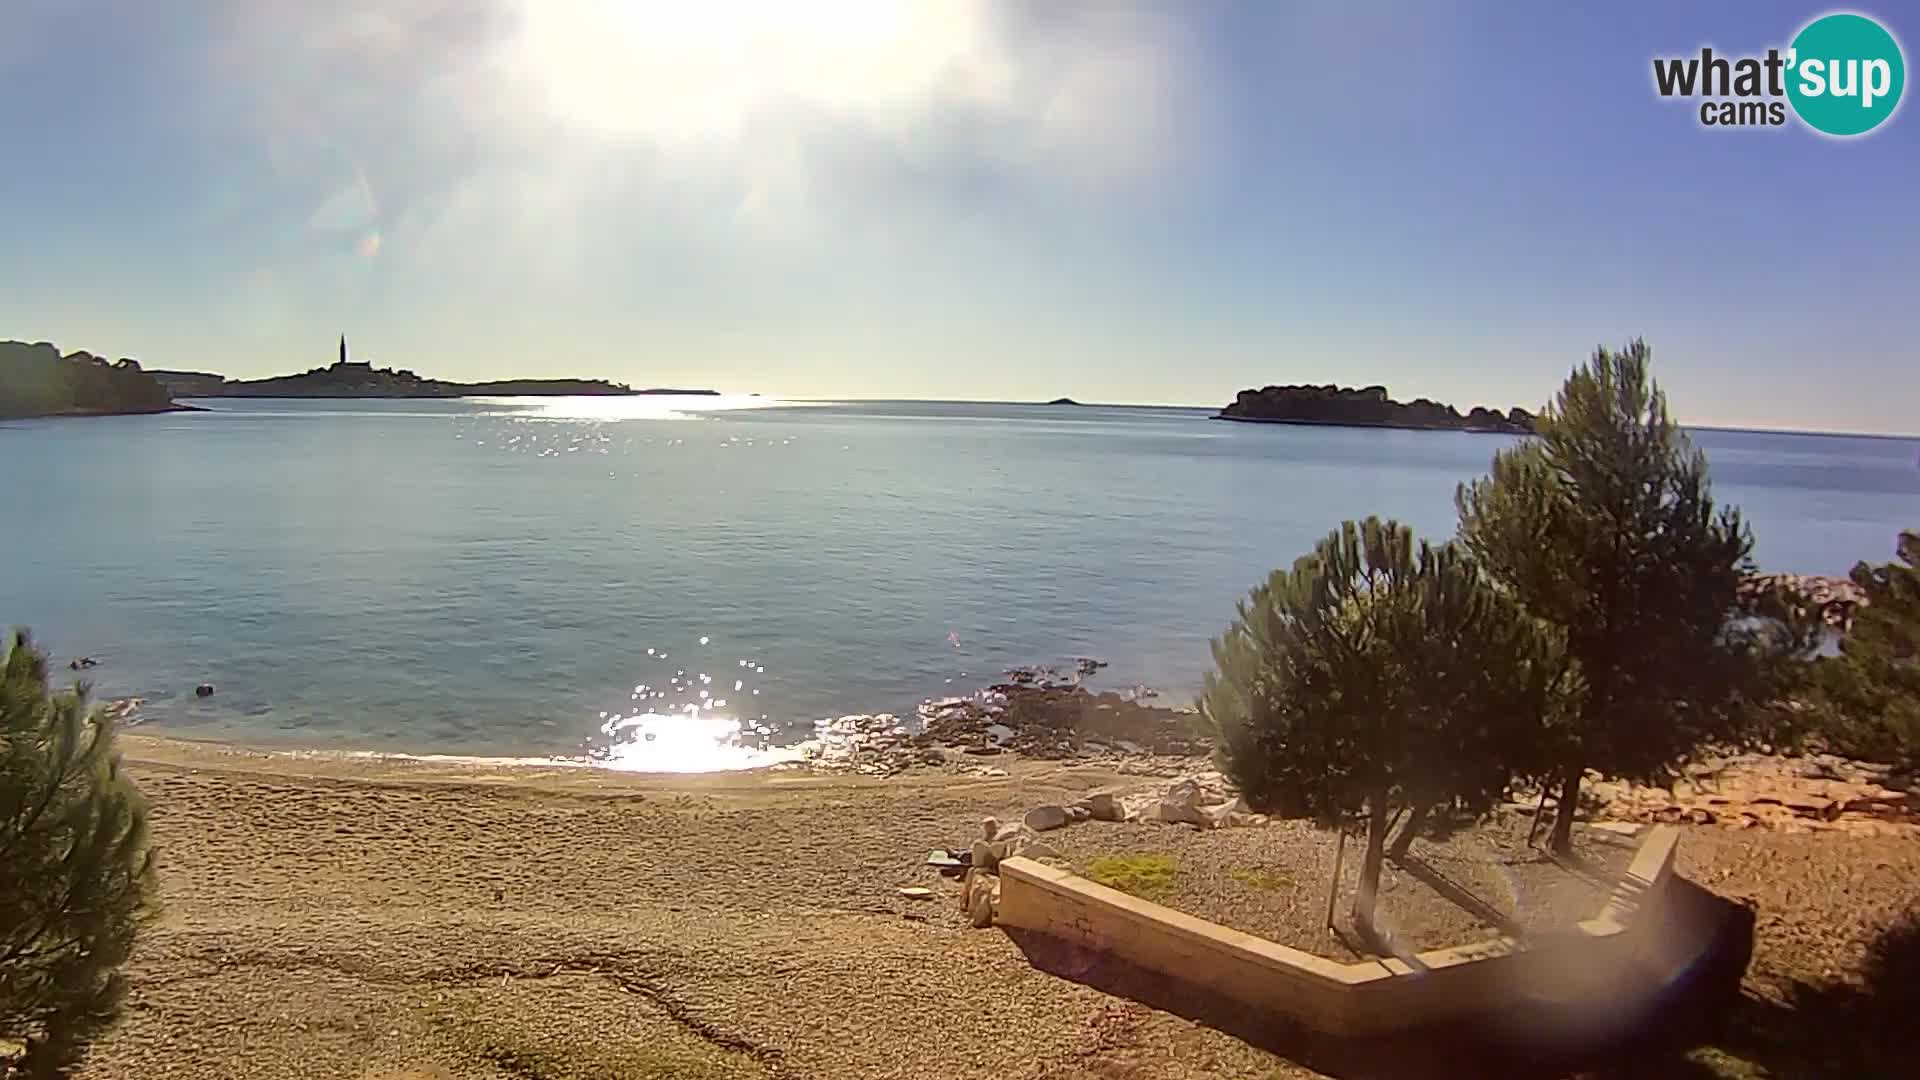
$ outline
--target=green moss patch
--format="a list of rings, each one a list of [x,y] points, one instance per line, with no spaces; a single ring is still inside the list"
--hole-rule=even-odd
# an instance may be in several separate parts
[[[1163,895],[1171,888],[1176,871],[1174,861],[1164,854],[1144,854],[1095,857],[1086,865],[1085,876],[1102,885],[1145,899],[1153,899]]]

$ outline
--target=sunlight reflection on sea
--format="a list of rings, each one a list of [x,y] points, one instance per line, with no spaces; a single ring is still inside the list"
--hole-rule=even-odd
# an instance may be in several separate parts
[[[687,418],[687,414],[777,407],[785,404],[777,399],[753,395],[713,395],[641,394],[628,396],[509,397],[467,399],[471,403],[531,419],[563,420],[643,420]]]

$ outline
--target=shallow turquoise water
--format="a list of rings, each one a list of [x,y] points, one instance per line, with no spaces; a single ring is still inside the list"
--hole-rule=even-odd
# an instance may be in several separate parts
[[[674,413],[658,398],[532,402],[214,401],[208,414],[0,423],[5,522],[0,524],[0,619],[30,625],[60,659],[90,653],[100,694],[144,696],[146,724],[179,735],[455,752],[562,753],[605,741],[602,719],[702,704],[706,716],[766,718],[776,731],[853,711],[907,711],[922,698],[972,690],[1010,665],[1087,654],[1108,658],[1107,685],[1148,684],[1185,698],[1207,664],[1207,644],[1249,586],[1349,516],[1396,515],[1438,540],[1452,532],[1454,485],[1482,471],[1503,436],[1216,423],[1203,411],[875,402]],[[1764,568],[1841,574],[1859,558],[1888,559],[1897,529],[1920,525],[1920,440],[1701,431],[1721,498],[1747,511]],[[192,697],[201,680],[218,684],[212,699]],[[676,719],[654,729],[702,735]]]

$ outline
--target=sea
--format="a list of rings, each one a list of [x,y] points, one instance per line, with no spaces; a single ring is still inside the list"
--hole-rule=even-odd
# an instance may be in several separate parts
[[[30,627],[63,680],[87,678],[97,699],[139,698],[135,729],[186,738],[397,753],[534,756],[671,772],[762,764],[786,754],[832,717],[887,712],[910,718],[919,702],[977,692],[1015,666],[1104,659],[1095,684],[1189,705],[1237,600],[1348,517],[1393,516],[1436,542],[1453,534],[1455,486],[1482,473],[1510,435],[1222,423],[1201,409],[906,402],[777,402],[751,396],[452,400],[200,400],[204,413],[0,422],[0,621]],[[1709,457],[1717,498],[1743,511],[1763,570],[1844,575],[1858,560],[1889,560],[1898,530],[1920,526],[1920,439],[1701,429],[1690,434]]]

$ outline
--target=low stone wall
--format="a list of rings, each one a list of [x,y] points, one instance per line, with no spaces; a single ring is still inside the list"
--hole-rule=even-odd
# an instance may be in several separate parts
[[[1391,958],[1344,964],[1279,945],[1126,894],[1031,859],[1014,857],[1000,863],[1001,892],[994,922],[1054,937],[1079,948],[1101,951],[1337,1035],[1373,1034],[1468,1018],[1495,1018],[1513,1012],[1563,1020],[1569,1011],[1593,1012],[1596,1021],[1672,980],[1674,968],[1687,964],[1687,943],[1674,940],[1674,921],[1666,917],[1679,832],[1663,826],[1652,828],[1601,913],[1569,930],[1536,938],[1524,945],[1506,938],[1417,954],[1410,963]]]

